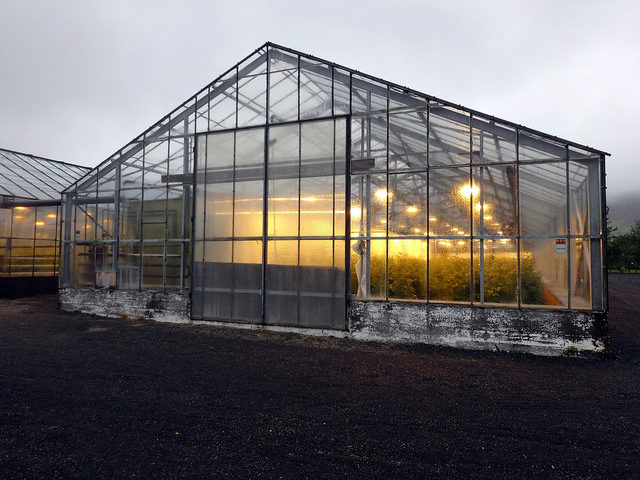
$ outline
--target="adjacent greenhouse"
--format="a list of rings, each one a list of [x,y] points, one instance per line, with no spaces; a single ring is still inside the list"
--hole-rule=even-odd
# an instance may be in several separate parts
[[[606,277],[604,268],[604,152],[525,128],[268,42],[68,188],[63,197],[62,306],[110,313],[349,331],[355,336],[464,345],[505,344],[520,348],[603,350],[606,346]]]
[[[13,294],[35,287],[57,277],[58,273],[60,243],[59,214],[61,191],[77,179],[88,172],[88,168],[0,148],[0,291],[2,295]],[[55,282],[49,282],[55,288]]]

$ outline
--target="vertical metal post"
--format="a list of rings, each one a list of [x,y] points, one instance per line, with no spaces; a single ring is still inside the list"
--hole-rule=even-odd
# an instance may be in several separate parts
[[[589,217],[589,232],[591,239],[584,238],[582,242],[589,243],[591,269],[591,277],[590,281],[591,291],[592,309],[600,311],[602,309],[603,299],[602,293],[603,289],[603,279],[601,249],[601,245],[600,238],[602,234],[601,190],[600,185],[600,159],[588,159],[588,185]],[[597,234],[597,238],[593,237]]]
[[[571,196],[570,181],[569,158],[569,149],[568,145],[565,145],[565,155],[564,159],[566,168],[566,212],[567,242],[567,260],[568,268],[567,289],[568,287],[567,296],[567,308],[570,310],[572,306],[572,274],[573,262],[572,253],[571,222]]]
[[[430,225],[430,193],[431,189],[430,182],[430,145],[430,105],[427,99],[426,108],[426,154],[426,173],[427,181],[426,204],[426,231],[425,233],[427,238],[426,243],[426,287],[425,294],[427,303],[430,302],[429,288],[430,284],[429,276],[430,272],[430,252],[431,238]]]
[[[114,215],[112,229],[113,227],[113,235],[114,241],[112,251],[112,272],[114,272],[116,279],[116,288],[120,287],[119,286],[118,263],[120,232],[120,201],[121,179],[121,165],[119,159],[118,160],[115,167],[114,208]]]
[[[602,254],[603,264],[601,268],[603,280],[602,285],[602,298],[603,302],[602,307],[602,311],[608,311],[609,302],[608,289],[608,243],[607,220],[608,219],[606,210],[607,206],[606,201],[606,181],[605,156],[601,154],[600,161],[600,175],[601,181],[600,185],[601,191],[601,206],[601,222],[600,229]]]
[[[37,230],[37,226],[36,222],[38,221],[38,208],[36,205],[34,208],[33,233],[32,231],[33,236],[32,241],[32,262],[31,266],[32,270],[32,277],[36,276],[35,275],[35,271],[36,243]]]
[[[470,303],[473,307],[475,298],[474,283],[474,240],[473,217],[473,202],[474,198],[473,191],[473,182],[472,165],[473,161],[472,157],[473,153],[473,145],[472,116],[470,113],[468,118],[469,138],[469,185],[470,189],[469,200],[469,216],[470,248],[470,278],[469,282],[470,290]]]
[[[521,242],[520,207],[520,194],[519,173],[520,169],[519,146],[519,129],[516,129],[515,134],[516,162],[516,189],[515,187],[516,194],[515,198],[516,206],[515,210],[516,236],[517,260],[516,269],[517,267],[517,305],[520,309],[522,305],[521,291]]]
[[[386,229],[385,238],[385,249],[386,253],[385,258],[385,300],[389,300],[389,258],[390,254],[389,249],[389,225],[390,221],[389,208],[391,200],[389,180],[389,119],[389,88],[387,85],[386,94],[386,115],[385,113],[386,123],[385,172],[386,188],[386,220],[385,225]],[[369,139],[371,139],[371,131],[369,131]],[[369,111],[370,109],[370,94],[369,96]]]
[[[351,269],[350,265],[351,251],[350,242],[351,244],[351,213],[350,209],[351,187],[350,165],[351,161],[351,118],[349,115],[345,120],[345,173],[345,198],[344,202],[345,214],[345,234],[344,241],[345,283],[344,287],[345,301],[345,330],[349,329],[349,314],[351,295]]]
[[[192,203],[192,190],[190,185],[184,184],[183,188],[182,209],[181,247],[180,276],[180,289],[183,293],[186,288],[187,265],[189,264],[187,256],[187,245],[184,240],[191,230],[188,225],[191,219],[190,211],[190,203]],[[195,145],[191,145],[191,137],[183,137],[183,172],[189,173],[191,169],[189,163],[189,158],[190,154],[194,154],[194,166],[195,164]],[[184,126],[186,132],[188,125],[188,117],[185,117]],[[195,172],[190,172],[194,174],[194,183],[195,181]],[[195,116],[195,107],[194,114]]]
[[[269,192],[268,185],[268,170],[269,164],[268,160],[269,150],[269,121],[270,99],[270,64],[269,47],[267,47],[266,62],[267,62],[266,77],[266,98],[264,142],[264,171],[263,194],[263,214],[262,237],[262,273],[261,284],[262,294],[261,321],[262,325],[266,323],[266,279],[268,256],[268,247],[267,243],[268,227],[268,196]]]
[[[481,305],[484,305],[485,299],[485,290],[484,253],[485,242],[484,237],[485,233],[484,224],[484,173],[485,166],[479,167],[480,173],[480,186],[481,184],[479,206],[480,204],[479,215],[479,232],[480,238],[479,242],[480,248],[479,271],[479,300]],[[479,146],[480,164],[484,163],[483,153],[484,143],[484,130],[480,129],[479,132]]]

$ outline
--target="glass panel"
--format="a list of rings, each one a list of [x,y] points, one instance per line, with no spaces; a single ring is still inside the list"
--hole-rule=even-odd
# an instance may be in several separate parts
[[[425,110],[410,111],[394,114],[389,116],[389,170],[418,169],[427,169],[427,115]]]
[[[470,303],[470,247],[469,240],[442,240],[429,240],[429,301],[434,302],[447,302]]]
[[[386,240],[366,240],[360,239],[351,241],[351,293],[357,298],[380,298],[384,299],[386,295],[386,275],[385,271],[386,247]]]
[[[187,265],[189,257],[188,243],[167,241],[165,247],[166,251],[165,270],[165,284],[167,289],[176,289],[180,288],[181,282],[183,275],[181,268],[181,265]],[[188,277],[185,280],[185,288],[189,288]],[[202,258],[202,253],[200,253],[200,258]],[[186,275],[187,271],[183,273]]]
[[[344,240],[334,241],[334,260],[333,264],[335,273],[333,290],[334,294],[333,313],[333,327],[337,329],[345,329],[346,313],[346,306],[345,283],[346,278],[345,251],[346,242]]]
[[[231,290],[233,279],[232,248],[232,242],[228,241],[215,241],[213,242],[205,242],[204,253],[205,263],[204,261],[202,284],[204,287],[204,305],[203,314],[205,319],[230,319],[232,315],[231,310],[232,301]]]
[[[565,160],[567,156],[565,145],[555,142],[547,138],[541,137],[534,134],[520,131],[518,136],[519,142],[519,158],[520,162],[540,161],[552,161]]]
[[[151,243],[143,242],[142,247],[143,254],[142,259],[142,274],[142,288],[155,289],[163,289],[163,276],[164,254],[164,247],[163,242],[155,242]]]
[[[386,84],[380,83],[358,74],[353,74],[352,79],[352,114],[376,111],[386,111],[387,107],[387,88]]]
[[[427,173],[417,173],[415,174],[397,174],[389,175],[389,189],[391,193],[389,200],[389,236],[410,235],[426,235],[427,225]]]
[[[296,66],[289,66],[289,68],[277,71],[271,70],[270,77],[270,106],[269,110],[270,118],[270,123],[277,123],[295,120],[298,118],[298,72]]]
[[[268,191],[268,234],[272,236],[298,236],[299,188],[299,124],[271,127],[269,134]]]
[[[426,300],[427,260],[427,242],[422,240],[389,239],[389,298],[395,299],[412,300]]]
[[[266,123],[266,74],[241,78],[238,83],[238,126],[241,127],[253,125],[260,125]]]
[[[261,322],[262,300],[261,290],[262,276],[262,242],[258,240],[252,241],[233,241],[233,248],[234,263],[233,270],[233,321],[256,323]]]
[[[334,115],[346,114],[350,114],[350,76],[349,72],[333,67],[334,75],[333,99]]]
[[[569,162],[570,209],[571,211],[571,235],[589,235],[591,232],[590,224],[593,220],[594,226],[594,234],[600,235],[600,203],[599,158],[577,162]]]
[[[298,290],[300,281],[298,267],[298,240],[284,240],[282,241],[269,241],[268,246],[268,264],[266,270],[265,286],[266,290],[265,324],[298,325]]]
[[[330,116],[332,105],[332,90],[331,69],[328,65],[301,58],[300,85],[300,118],[305,119]]]
[[[386,175],[369,175],[365,176],[352,176],[351,185],[351,236],[382,236],[386,235],[387,198],[392,197],[393,193],[387,193],[386,188]]]
[[[145,143],[144,152],[144,185],[147,186],[157,187],[163,184],[162,180],[162,176],[168,174],[168,164],[169,148],[168,141],[162,142]]]
[[[351,123],[351,174],[379,171],[386,171],[387,151],[387,123],[386,114],[377,116],[357,117],[352,118]]]
[[[13,207],[13,221],[12,232],[11,234],[13,238],[34,238],[34,226],[36,209],[32,207],[19,207]]]
[[[566,162],[531,165],[519,165],[519,186],[521,235],[525,236],[530,235],[566,235],[567,226]]]
[[[131,239],[140,238],[141,233],[140,229],[142,194],[142,190],[122,190],[120,196],[120,239]]]
[[[468,164],[470,160],[469,154],[470,142],[469,117],[467,113],[443,105],[431,104],[429,112],[430,123],[429,136],[429,166],[454,165]]]
[[[119,244],[117,274],[118,272],[118,288],[123,289],[138,289],[140,286],[140,273],[141,263],[140,259],[141,245],[139,241],[127,242],[121,240]]]
[[[233,183],[210,183],[206,185],[206,205],[205,238],[220,237],[231,237],[233,233]],[[214,182],[216,181],[207,175],[207,180]]]
[[[469,168],[439,168],[430,171],[429,186],[429,222],[432,235],[443,236],[468,236],[470,229],[470,203],[476,201],[479,193],[479,187],[470,184]],[[445,251],[438,245],[438,251]]]
[[[254,130],[240,131],[236,133],[236,154],[234,220],[234,236],[262,236],[262,220],[264,179],[264,130],[259,128]]]
[[[474,240],[474,302],[485,305],[494,304],[513,306],[517,305],[517,240],[504,238],[502,239],[490,239]],[[536,284],[530,284],[531,276],[527,273],[524,277],[523,291],[527,291],[527,295],[533,295]]]
[[[333,325],[333,302],[336,271],[333,264],[333,240],[302,240],[300,244],[300,299],[300,320],[299,325],[303,327],[324,327]]]
[[[516,167],[511,165],[505,166],[495,166],[473,167],[473,185],[478,189],[474,199],[473,210],[473,229],[474,236],[493,235],[517,236],[516,208],[517,204]]]
[[[57,207],[54,206],[37,207],[35,226],[35,237],[39,239],[47,239],[53,241],[57,239]]]
[[[87,286],[93,286],[95,282],[95,271],[94,267],[95,261],[95,252],[92,246],[82,245],[75,245],[75,278],[74,285],[78,287]]]
[[[571,239],[570,243],[572,263],[571,272],[572,277],[571,280],[571,305],[572,309],[592,309],[591,298],[591,292],[592,288],[591,283],[591,261],[590,240],[586,239]]]
[[[567,308],[567,292],[568,258],[566,238],[556,239],[521,239],[520,265],[522,289],[521,298],[522,305],[543,305]]]
[[[516,132],[512,128],[497,124],[479,117],[474,116],[472,120],[473,148],[472,160],[473,164],[516,162]]]
[[[236,69],[217,82],[211,89],[209,105],[210,106],[209,119],[209,130],[217,130],[221,129],[234,128],[236,124]]]

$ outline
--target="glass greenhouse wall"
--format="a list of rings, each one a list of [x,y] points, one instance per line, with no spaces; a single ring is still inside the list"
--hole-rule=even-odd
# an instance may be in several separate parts
[[[60,242],[59,217],[60,192],[75,180],[88,172],[88,168],[0,148],[0,278],[13,277],[53,277],[58,275]]]
[[[282,47],[265,44],[65,191],[63,199],[63,288],[110,287],[119,290],[173,291],[191,297],[191,318],[198,319],[340,329],[348,328],[348,306],[351,301],[384,301],[563,310],[605,311],[606,307],[606,280],[603,269],[604,163],[606,153],[553,137]]]

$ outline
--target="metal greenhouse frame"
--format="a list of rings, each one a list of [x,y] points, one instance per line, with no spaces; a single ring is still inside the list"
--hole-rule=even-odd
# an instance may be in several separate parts
[[[67,293],[95,287],[118,291],[158,292],[189,300],[185,315],[195,319],[349,330],[356,322],[353,311],[373,308],[367,301],[393,303],[598,313],[607,311],[605,199],[605,152],[522,126],[272,43],[265,43],[63,192],[63,245],[61,286]]]

